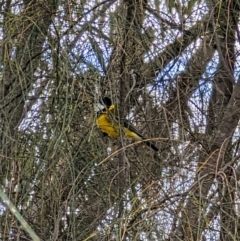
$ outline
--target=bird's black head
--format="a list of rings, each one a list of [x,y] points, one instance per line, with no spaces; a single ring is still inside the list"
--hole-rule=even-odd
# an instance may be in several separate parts
[[[101,97],[100,100],[101,103],[104,104],[108,109],[112,104],[112,102],[110,98],[108,97]]]

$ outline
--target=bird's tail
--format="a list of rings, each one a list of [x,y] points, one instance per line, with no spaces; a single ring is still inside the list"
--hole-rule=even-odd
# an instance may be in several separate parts
[[[158,152],[156,151],[160,151],[159,150],[155,145],[148,141],[144,141],[144,143],[155,151]]]

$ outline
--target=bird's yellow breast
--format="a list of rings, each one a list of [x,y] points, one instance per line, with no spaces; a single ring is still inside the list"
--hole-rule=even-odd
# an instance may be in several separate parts
[[[119,126],[117,122],[112,121],[108,115],[108,114],[103,113],[105,114],[102,114],[98,117],[96,123],[97,121],[97,126],[99,127],[102,132],[107,133],[110,137],[117,138],[119,135]]]
[[[113,138],[117,138],[119,135],[119,124],[111,119],[108,115],[107,113],[102,113],[97,119],[96,123],[98,127],[99,127],[101,131],[105,133],[109,136]],[[142,140],[142,138],[137,135],[137,134],[132,131],[131,132],[128,128],[124,128],[124,132],[127,137],[137,140]]]

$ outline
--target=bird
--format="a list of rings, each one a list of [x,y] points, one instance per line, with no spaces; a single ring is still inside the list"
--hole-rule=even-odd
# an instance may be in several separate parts
[[[98,116],[96,120],[96,124],[98,127],[103,133],[108,135],[108,136],[117,139],[120,135],[120,128],[118,114],[118,110],[112,102],[111,98],[110,98],[106,96],[100,98],[100,102],[105,106],[98,112]],[[145,141],[147,138],[140,134],[130,122],[124,119],[123,124],[123,130],[125,134],[126,137],[136,140],[136,141],[144,141],[145,144],[155,151],[157,152],[159,150],[155,145],[148,141]]]

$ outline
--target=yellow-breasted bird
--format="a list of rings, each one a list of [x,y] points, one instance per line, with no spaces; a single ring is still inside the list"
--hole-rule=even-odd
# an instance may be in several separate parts
[[[109,136],[115,138],[119,137],[120,129],[118,117],[118,111],[117,109],[109,97],[102,97],[100,100],[105,107],[100,111],[96,121],[96,123],[99,128],[102,132],[107,134]],[[124,128],[124,132],[126,136],[135,140],[140,141],[147,139],[141,135],[134,127],[131,123],[126,120],[123,122]],[[150,147],[155,151],[158,151],[158,148],[154,145],[148,141],[144,141],[145,144]]]

